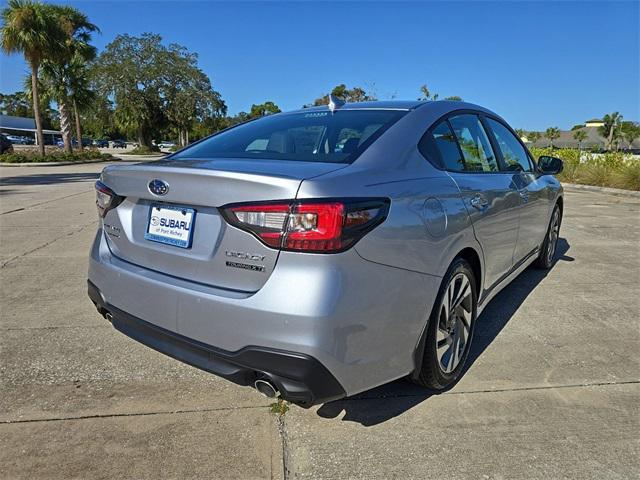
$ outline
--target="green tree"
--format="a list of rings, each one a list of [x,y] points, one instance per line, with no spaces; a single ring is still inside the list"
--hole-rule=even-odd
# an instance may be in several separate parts
[[[437,94],[432,94],[427,85],[423,84],[420,88],[421,96],[417,99],[422,101],[426,101],[430,100],[435,101],[438,99],[439,95],[436,93]]]
[[[272,101],[268,101],[261,104],[253,104],[249,113],[249,118],[255,118],[267,115],[281,112],[280,108]]]
[[[621,122],[621,133],[628,145],[630,151],[633,147],[633,143],[636,139],[640,137],[640,124],[633,122],[629,121]]]
[[[97,49],[89,44],[92,32],[98,31],[97,27],[88,20],[87,16],[73,7],[52,5],[52,11],[62,32],[61,37],[63,41],[52,55],[42,61],[41,67],[43,84],[58,105],[60,116],[60,125],[65,149],[68,153],[72,151],[71,135],[72,127],[72,111],[78,111],[74,106],[80,102],[89,101],[89,93],[85,91],[88,87],[84,79],[86,62],[95,59]],[[78,137],[78,146],[81,150],[81,137]],[[81,131],[76,121],[76,132]]]
[[[21,91],[10,94],[4,94],[0,93],[0,114],[12,116],[27,117],[31,115],[33,111],[28,97]]]
[[[541,136],[540,132],[535,131],[531,131],[526,134],[526,136],[527,138],[532,145],[536,143],[541,137]]]
[[[545,130],[544,136],[548,139],[549,139],[549,145],[552,149],[554,147],[553,142],[555,140],[560,137],[560,132],[559,128],[555,127],[550,127]]]
[[[583,129],[579,129],[581,130],[575,130],[573,134],[573,138],[577,141],[578,145],[578,149],[581,150],[582,148],[582,142],[587,139],[588,135],[586,131]]]
[[[603,117],[603,126],[598,127],[598,132],[601,136],[605,138],[607,150],[612,150],[614,142],[619,138],[620,131],[619,128],[623,118],[618,112],[614,112]]]
[[[177,134],[180,146],[188,146],[190,139],[190,134],[196,122],[201,122],[206,118],[222,116],[226,113],[226,106],[219,93],[213,90],[210,80],[207,75],[197,67],[197,55],[189,53],[184,47],[174,45],[169,48],[169,61],[172,67],[169,71],[171,85],[166,89],[165,98],[165,111],[167,119],[171,127]]]
[[[453,101],[463,101],[463,99],[459,96],[455,95],[453,96],[445,97],[444,100]]]
[[[70,74],[69,78],[70,96],[72,104],[75,121],[76,133],[76,137],[78,140],[78,149],[83,150],[82,140],[82,127],[81,112],[86,112],[93,106],[97,99],[95,92],[91,87],[89,72],[86,62],[82,57],[75,55],[69,66],[69,70]]]
[[[114,117],[116,126],[136,136],[139,144],[151,148],[153,136],[162,133],[167,126],[177,131],[183,142],[188,141],[186,132],[197,121],[208,115],[224,115],[226,108],[219,94],[212,89],[209,79],[197,66],[197,55],[188,52],[186,48],[176,44],[164,46],[159,35],[146,33],[141,36],[119,35],[107,46],[95,63],[95,76],[97,88],[101,95],[115,100]]]
[[[40,154],[44,157],[45,151],[42,120],[40,108],[38,73],[42,61],[54,54],[58,48],[62,47],[63,39],[63,33],[52,5],[26,0],[9,0],[7,7],[2,10],[3,23],[0,33],[2,50],[9,54],[14,53],[22,53],[30,68],[31,86],[33,102],[33,110],[36,126],[38,143]]]
[[[526,135],[526,131],[522,129],[515,129],[515,131],[519,138],[525,137]]]
[[[332,89],[331,94],[343,100],[348,103],[356,102],[373,101],[377,100],[374,94],[365,90],[364,88],[360,87],[347,88],[345,84],[339,84]],[[328,94],[316,99],[313,103],[314,106],[325,105],[329,104],[329,96]]]

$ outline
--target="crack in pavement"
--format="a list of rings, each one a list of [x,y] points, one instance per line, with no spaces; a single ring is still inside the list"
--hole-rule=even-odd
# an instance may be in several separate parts
[[[131,417],[139,417],[159,415],[185,414],[192,413],[201,413],[238,410],[259,409],[269,409],[267,404],[262,406],[227,407],[221,407],[201,409],[188,409],[178,410],[158,411],[131,413],[97,414],[91,415],[83,415],[68,417],[53,417],[38,419],[10,420],[0,421],[0,425],[28,423],[53,422],[78,420],[110,418]]]
[[[519,387],[496,389],[468,390],[468,391],[453,392],[449,391],[440,393],[439,395],[461,395],[472,394],[495,393],[515,392],[573,388],[587,388],[603,386],[629,385],[636,384],[640,384],[640,380],[630,380],[628,381],[604,382],[599,382],[576,384],[553,385],[543,386]],[[423,396],[420,394],[406,393],[408,394],[395,394],[365,397],[367,396],[349,398],[349,397],[337,401],[346,402],[369,400],[383,400],[395,398],[405,398],[418,397]]]
[[[10,420],[0,421],[0,425],[27,423],[49,422],[106,418],[132,417],[143,416],[179,414],[255,409],[268,409],[270,405],[260,406],[228,407],[222,407],[203,409],[192,409],[127,413],[83,415],[68,417],[53,417],[38,419]],[[602,386],[633,385],[640,384],[640,380],[632,380],[617,382],[599,382],[583,384],[572,384],[548,386],[526,387],[504,389],[482,390],[459,392],[445,392],[440,395],[460,395],[484,393],[496,393],[574,388],[588,388]],[[291,473],[291,460],[285,417],[281,415],[278,420],[278,427],[282,441],[284,473],[286,480]],[[339,401],[345,401],[350,402],[368,400],[385,400],[397,398],[419,397],[419,394],[402,394],[398,395],[389,395],[373,397],[345,398]]]
[[[87,191],[85,192],[80,192],[57,198],[38,203],[24,207],[22,207],[4,212],[0,212],[0,216],[3,215],[19,212],[28,210],[32,208],[65,199],[85,194],[94,193],[91,191]]]
[[[285,415],[278,415],[278,432],[281,439],[282,445],[282,453],[283,475],[283,480],[289,480],[292,469],[291,466],[291,454],[289,446],[288,435],[286,425],[286,419]]]
[[[72,236],[76,234],[81,232],[88,227],[95,226],[95,220],[90,223],[83,225],[79,228],[70,232],[68,232],[45,243],[19,255],[13,257],[7,260],[0,265],[0,269],[4,268],[8,265],[16,260],[20,259],[46,247],[51,245],[61,239]]]
[[[94,325],[66,325],[54,326],[32,327],[0,327],[0,331],[22,331],[45,330],[72,329],[109,329],[114,328],[109,324],[98,324]]]

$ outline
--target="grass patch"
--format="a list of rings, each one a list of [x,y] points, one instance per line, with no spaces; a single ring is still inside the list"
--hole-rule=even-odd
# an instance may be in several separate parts
[[[154,146],[153,147],[143,146],[137,146],[133,150],[121,153],[124,155],[156,155],[161,153],[158,147]]]
[[[601,154],[586,152],[581,152],[575,149],[562,149],[554,150],[548,149],[532,148],[531,151],[535,158],[544,155],[556,156],[564,161],[564,170],[557,177],[562,182],[608,187],[640,191],[640,160],[629,155],[618,152],[610,152]]]
[[[272,403],[270,406],[270,412],[274,414],[278,414],[280,416],[284,416],[289,409],[289,406],[287,402],[281,398],[278,398],[276,402]]]
[[[67,153],[63,151],[48,152],[42,157],[37,150],[22,150],[18,152],[6,153],[0,155],[0,163],[35,163],[58,162],[82,162],[90,160],[110,160],[114,158],[111,155],[102,153],[95,149],[86,149],[71,153]]]

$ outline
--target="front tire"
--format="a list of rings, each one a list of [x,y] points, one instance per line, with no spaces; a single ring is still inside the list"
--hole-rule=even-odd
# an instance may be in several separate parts
[[[541,248],[540,254],[534,262],[534,266],[541,269],[550,269],[554,263],[562,217],[560,207],[556,204],[553,211],[546,236]]]
[[[421,369],[414,378],[415,382],[423,386],[436,391],[444,390],[452,386],[458,379],[464,367],[470,348],[477,311],[477,299],[476,280],[470,265],[465,259],[458,258],[450,266],[445,276],[428,323]]]

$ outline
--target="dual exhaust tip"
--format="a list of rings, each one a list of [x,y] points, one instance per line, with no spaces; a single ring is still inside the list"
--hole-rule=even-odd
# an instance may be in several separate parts
[[[264,395],[269,398],[275,398],[281,395],[278,389],[269,381],[264,379],[260,379],[255,381],[254,386],[258,391]]]

